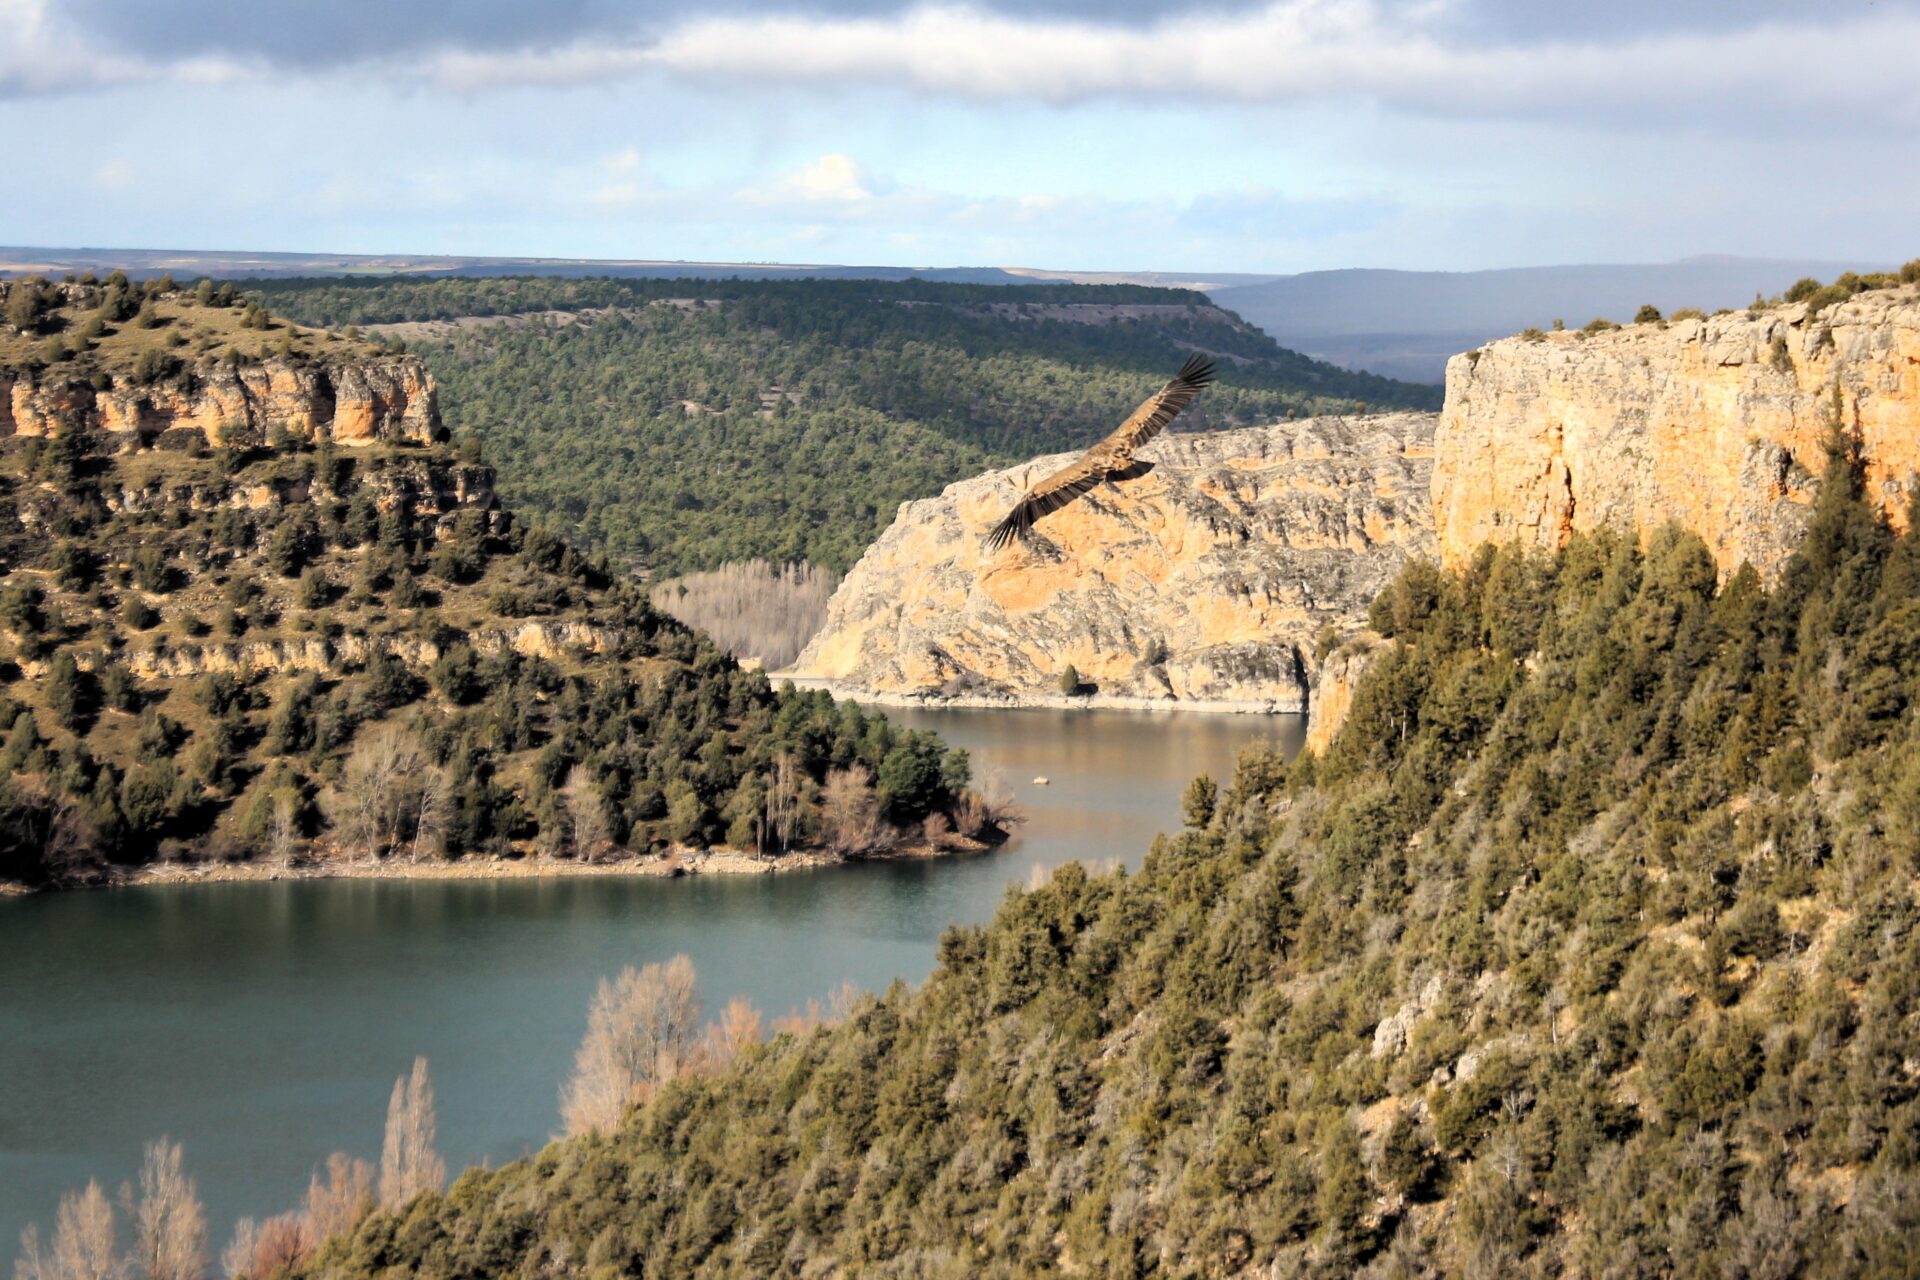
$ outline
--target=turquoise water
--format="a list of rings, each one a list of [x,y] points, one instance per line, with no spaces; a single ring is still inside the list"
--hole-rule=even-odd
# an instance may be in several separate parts
[[[826,996],[846,980],[870,989],[930,972],[936,938],[949,923],[987,920],[1011,883],[1070,859],[1139,861],[1155,833],[1178,825],[1178,795],[1197,771],[1225,779],[1241,746],[1262,737],[1298,750],[1300,718],[1043,711],[891,712],[909,726],[934,729],[973,753],[977,775],[1001,774],[1029,817],[1009,846],[983,855],[906,863],[881,863],[751,877],[481,881],[338,881],[155,887],[0,900],[0,1275],[26,1222],[51,1223],[59,1193],[97,1176],[112,1189],[135,1172],[143,1142],[165,1134],[180,1142],[207,1204],[216,1252],[234,1219],[290,1209],[314,1167],[334,1149],[377,1160],[387,1091],[417,1053],[428,1055],[438,1096],[441,1150],[450,1167],[509,1160],[541,1146],[557,1127],[557,1096],[600,976],[683,951],[696,961],[709,1010],[743,993],[771,1016]]]

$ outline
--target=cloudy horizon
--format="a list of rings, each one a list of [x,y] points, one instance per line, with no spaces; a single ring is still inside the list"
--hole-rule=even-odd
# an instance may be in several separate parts
[[[1065,269],[1277,272],[1360,265],[1453,270],[1570,262],[1654,262],[1702,254],[1898,261],[1920,251],[1902,239],[1920,183],[1903,159],[1920,116],[1920,91],[1905,68],[1920,40],[1916,0],[1841,0],[1817,12],[1772,0],[1594,4],[1572,12],[1509,0],[1308,0],[1182,5],[1051,0],[1014,7],[852,0],[754,5],[485,0],[392,4],[380,13],[318,0],[259,6],[239,0],[0,0],[0,119],[11,141],[11,196],[0,243],[552,257],[1041,266]]]

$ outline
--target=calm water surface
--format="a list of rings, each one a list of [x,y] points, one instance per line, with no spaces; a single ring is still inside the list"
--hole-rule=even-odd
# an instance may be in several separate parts
[[[600,976],[684,951],[695,960],[710,1010],[741,993],[772,1015],[825,996],[847,979],[868,989],[930,973],[936,938],[949,923],[986,921],[1011,883],[1070,859],[1138,861],[1156,832],[1177,825],[1178,797],[1193,773],[1225,779],[1241,746],[1270,737],[1297,751],[1303,726],[1297,717],[1206,716],[1111,712],[953,711],[890,713],[972,751],[977,776],[1002,775],[1029,817],[1011,845],[977,857],[740,877],[465,882],[326,882],[158,887],[0,900],[0,1273],[9,1267],[21,1227],[35,1219],[50,1227],[59,1194],[97,1176],[111,1189],[135,1172],[143,1141],[165,1134],[182,1143],[207,1205],[216,1252],[234,1218],[290,1209],[314,1166],[335,1148],[377,1160],[387,1090],[418,1052],[428,1055],[438,1095],[441,1150],[451,1168],[508,1161],[542,1145],[557,1125],[557,1095]]]

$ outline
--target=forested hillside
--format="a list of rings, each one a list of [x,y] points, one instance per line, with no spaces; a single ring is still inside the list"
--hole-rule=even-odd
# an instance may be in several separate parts
[[[992,924],[949,932],[930,981],[865,999],[836,1027],[777,1037],[716,1076],[665,1080],[614,1135],[570,1140],[363,1222],[306,1266],[312,1276],[618,1274],[1623,1276],[1910,1276],[1920,1213],[1920,941],[1915,852],[1920,846],[1920,539],[1895,537],[1859,496],[1857,459],[1841,441],[1806,542],[1770,590],[1748,571],[1718,589],[1712,557],[1691,535],[1580,535],[1553,557],[1487,550],[1455,575],[1411,567],[1374,609],[1393,649],[1362,682],[1348,723],[1322,758],[1249,754],[1228,787],[1190,790],[1185,832],[1158,842],[1137,874],[1064,868],[1042,887],[1013,891]]]
[[[928,496],[955,479],[1098,439],[1199,348],[1222,354],[1220,381],[1177,424],[1188,431],[1369,406],[1437,408],[1438,392],[1308,361],[1189,291],[1128,286],[983,286],[847,281],[570,280],[513,279],[263,281],[249,287],[273,308],[315,325],[384,326],[368,334],[409,343],[440,379],[450,418],[483,443],[508,501],[626,564],[676,572],[750,558],[809,562],[843,573],[907,499]]]
[[[649,605],[644,588],[549,528],[520,521],[494,499],[491,469],[445,443],[426,374],[353,340],[294,327],[209,286],[192,291],[116,279],[0,286],[8,328],[0,344],[8,433],[0,438],[0,881],[72,884],[159,861],[271,860],[277,863],[537,855],[591,859],[722,843],[772,856],[807,847],[856,853],[926,821],[978,829],[965,754],[818,694],[782,693]],[[382,397],[417,391],[403,417],[388,398],[373,410],[350,397],[369,369],[383,374]]]

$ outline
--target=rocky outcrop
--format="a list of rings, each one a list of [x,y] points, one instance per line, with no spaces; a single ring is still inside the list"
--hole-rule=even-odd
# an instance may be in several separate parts
[[[1867,462],[1869,491],[1901,524],[1920,449],[1920,293],[1902,288],[1868,292],[1814,315],[1802,304],[1588,334],[1568,332],[1507,339],[1450,360],[1431,479],[1441,558],[1458,565],[1482,542],[1520,539],[1553,548],[1572,532],[1613,524],[1642,532],[1674,519],[1704,537],[1725,573],[1747,560],[1766,573],[1778,567],[1796,541],[1825,456],[1821,441],[1835,419],[1859,440]]]
[[[1091,692],[1174,705],[1184,701],[1304,710],[1313,673],[1312,640],[1329,625],[1344,633],[1361,625],[1370,600],[1410,556],[1432,552],[1428,498],[1432,415],[1395,414],[1361,418],[1322,418],[1219,433],[1163,436],[1142,453],[1156,468],[1142,480],[1102,487],[1042,520],[1033,543],[985,555],[981,538],[1031,480],[1066,462],[1065,454],[950,485],[940,496],[908,503],[844,581],[830,604],[825,625],[795,663],[794,673],[880,694],[1055,696],[1070,665]]]
[[[619,650],[624,632],[581,622],[530,621],[510,629],[493,629],[435,638],[350,634],[270,641],[179,645],[130,651],[123,660],[134,675],[147,679],[184,678],[220,671],[248,678],[265,673],[301,672],[332,674],[363,666],[377,651],[386,653],[421,671],[430,668],[454,643],[466,643],[482,658],[510,649],[524,656],[553,660],[566,655],[600,654]]]
[[[1322,755],[1328,749],[1351,708],[1353,697],[1361,679],[1377,660],[1391,648],[1391,643],[1373,631],[1363,631],[1339,646],[1319,666],[1309,702],[1309,719],[1306,738],[1306,748]]]
[[[144,384],[129,375],[100,376],[101,384],[57,371],[0,370],[0,435],[49,436],[76,426],[166,447],[202,442],[209,445],[262,445],[276,425],[296,439],[327,438],[350,446],[385,441],[429,442],[444,439],[435,383],[417,358],[410,356],[358,356],[350,360],[323,362],[276,358],[238,363],[209,361],[179,368]]]
[[[495,493],[493,468],[481,463],[448,462],[442,457],[400,456],[376,459],[357,481],[372,494],[378,511],[405,510],[425,529],[446,529],[461,511],[487,511],[490,530],[504,532],[507,520]],[[319,482],[309,459],[306,466],[292,461],[280,475],[238,484],[221,477],[190,479],[148,477],[144,483],[102,487],[99,496],[112,514],[145,514],[171,510],[202,511],[224,508],[259,510],[307,503],[344,501],[344,497]],[[15,506],[23,529],[42,534],[59,526],[71,504],[62,490],[50,485],[26,494]]]

